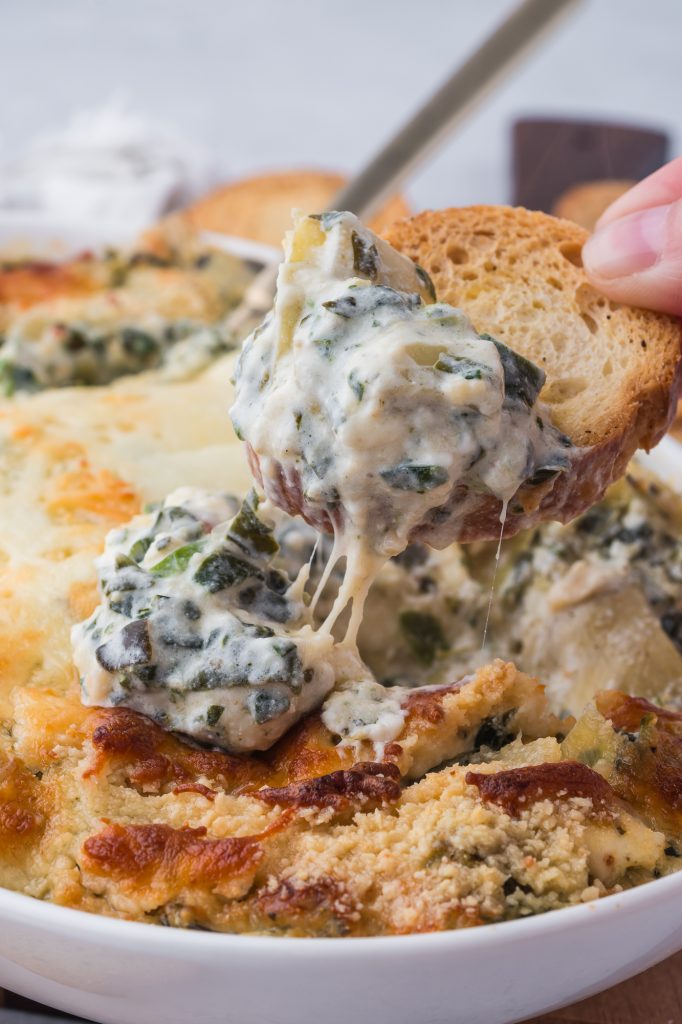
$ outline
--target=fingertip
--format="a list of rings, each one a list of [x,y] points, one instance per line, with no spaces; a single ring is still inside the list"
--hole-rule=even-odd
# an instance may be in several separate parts
[[[595,225],[595,231],[623,217],[652,207],[670,204],[682,198],[682,156],[673,160],[644,179],[613,202],[604,212]]]
[[[644,210],[602,225],[583,246],[583,264],[586,273],[593,286],[615,301],[678,316],[682,315],[682,199],[675,203]]]
[[[594,275],[607,280],[632,276],[654,265],[665,250],[668,219],[671,207],[663,206],[646,210],[603,225],[588,239],[583,248],[583,259],[586,269]]]

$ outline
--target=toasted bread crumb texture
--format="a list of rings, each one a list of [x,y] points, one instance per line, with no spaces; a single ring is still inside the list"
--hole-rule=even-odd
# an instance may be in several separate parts
[[[74,695],[29,687],[15,693],[12,733],[0,734],[0,884],[55,902],[126,919],[241,932],[327,936],[395,934],[474,926],[584,902],[674,868],[676,861],[666,854],[673,796],[657,778],[655,756],[640,781],[633,809],[621,801],[630,779],[611,755],[621,717],[633,729],[661,721],[674,760],[682,731],[682,718],[613,693],[603,713],[595,708],[569,749],[562,750],[561,735],[535,735],[558,728],[536,683],[498,661],[449,690],[426,692],[398,742],[387,746],[382,761],[367,762],[367,751],[337,747],[318,716],[311,716],[266,755],[238,756],[198,749],[126,708],[86,709]],[[424,741],[447,750],[446,738],[486,730],[512,702],[519,709],[519,737],[498,751],[482,748],[466,764],[445,764],[411,783],[406,772]],[[584,751],[604,751],[597,771],[578,760]],[[639,739],[621,741],[643,750]]]
[[[679,320],[614,303],[597,292],[589,283],[582,267],[581,250],[588,233],[575,224],[519,208],[477,206],[468,208],[430,211],[394,224],[385,235],[391,244],[423,266],[433,279],[439,299],[464,309],[479,332],[488,332],[542,367],[548,376],[541,397],[551,408],[554,421],[577,445],[593,447],[621,436],[628,447],[652,447],[666,428],[673,411],[674,384],[679,374],[681,333]]]

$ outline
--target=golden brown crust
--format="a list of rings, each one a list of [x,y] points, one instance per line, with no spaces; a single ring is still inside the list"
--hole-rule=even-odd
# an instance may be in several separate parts
[[[78,468],[57,475],[51,480],[45,496],[45,507],[50,517],[57,523],[75,524],[93,522],[115,525],[132,517],[138,513],[141,504],[139,496],[127,482],[106,470],[93,471],[84,457]]]
[[[649,449],[660,439],[673,417],[682,370],[680,355],[682,331],[678,320],[643,310],[631,309],[606,300],[591,287],[582,268],[580,252],[588,234],[575,224],[523,209],[481,206],[426,212],[393,225],[385,235],[392,245],[421,264],[432,276],[439,299],[464,308],[478,331],[490,333],[542,367],[548,375],[541,399],[550,404],[554,422],[581,448],[570,471],[543,488],[522,488],[509,512],[504,531],[508,536],[543,519],[571,520],[599,499],[609,484],[620,476],[637,447]],[[484,498],[465,522],[460,539],[489,538],[499,535],[500,502]],[[450,542],[448,508],[462,499],[459,492],[415,532],[415,537],[439,547]]]
[[[548,710],[543,687],[508,663],[497,661],[478,670],[476,674],[446,686],[411,693],[406,697],[404,726],[396,741],[385,746],[381,762],[368,760],[375,752],[370,742],[351,747],[338,744],[317,713],[307,716],[266,753],[235,756],[222,751],[202,749],[163,729],[140,714],[124,707],[88,710],[86,731],[92,751],[84,770],[84,778],[105,778],[113,785],[131,786],[144,795],[185,792],[249,794],[269,805],[347,809],[354,806],[363,809],[399,798],[399,778],[417,778],[443,761],[474,748],[481,724],[506,717],[510,736],[519,734],[528,739],[564,732],[572,719],[560,720]]]
[[[18,330],[22,337],[33,338],[50,323],[57,338],[60,334],[66,341],[67,325],[92,319],[112,324],[119,318],[122,323],[155,314],[175,320],[186,318],[211,323],[222,318],[249,282],[250,274],[238,259],[221,254],[218,266],[215,260],[201,261],[206,251],[189,227],[171,220],[146,233],[137,243],[135,253],[112,253],[104,258],[85,252],[70,259],[52,262],[23,259],[0,263],[0,331]]]
[[[358,762],[347,770],[338,770],[328,774],[300,781],[281,787],[265,787],[252,793],[256,798],[271,806],[302,808],[330,808],[337,813],[357,809],[368,811],[384,804],[397,801],[401,793],[399,768],[394,763]]]
[[[637,732],[641,727],[644,719],[656,721],[661,727],[673,734],[679,734],[682,739],[682,713],[654,704],[642,696],[631,696],[615,691],[605,691],[599,695],[597,702],[598,708],[603,715],[610,720],[616,730],[630,732]]]
[[[94,756],[85,773],[86,778],[101,774],[105,774],[146,793],[176,792],[200,779],[206,779],[226,793],[238,791],[246,786],[258,785],[264,778],[264,766],[254,759],[195,747],[166,731],[145,717],[131,710],[122,708],[97,709],[91,713],[91,740]]]
[[[6,315],[9,310],[18,311],[55,298],[74,298],[87,295],[100,287],[97,276],[92,274],[87,260],[80,257],[73,261],[61,263],[52,263],[40,261],[22,261],[15,264],[0,265],[0,307],[4,307],[2,312]]]
[[[144,889],[157,894],[165,902],[191,890],[232,890],[232,883],[252,880],[263,855],[260,835],[221,839],[208,838],[204,827],[175,829],[165,824],[127,825],[111,824],[84,842],[82,854],[82,868],[93,878],[100,876],[126,890]]]
[[[245,238],[273,246],[280,246],[285,233],[291,228],[291,209],[299,209],[309,212],[320,212],[327,208],[347,181],[342,175],[318,170],[293,170],[249,177],[225,185],[199,200],[182,212],[182,218],[195,229],[218,232]],[[381,234],[394,221],[409,214],[409,209],[401,196],[395,196],[390,199],[376,216],[369,221],[369,226]]]
[[[45,815],[38,782],[35,776],[16,758],[5,758],[0,750],[0,855],[13,861],[26,854],[29,848],[41,838],[47,820]]]
[[[274,752],[246,759],[266,780],[234,792],[235,777],[217,752],[199,750],[174,736],[164,737],[154,724],[123,709],[82,709],[75,700],[25,691],[17,709],[16,746],[22,757],[3,758],[0,770],[0,868],[3,883],[19,889],[37,885],[55,902],[130,918],[237,931],[265,931],[298,935],[398,934],[470,926],[579,902],[595,870],[610,884],[620,881],[631,864],[655,867],[661,840],[640,824],[638,834],[617,800],[612,815],[609,784],[585,766],[560,763],[560,745],[548,736],[539,686],[500,662],[465,682],[415,698],[400,742],[386,746],[386,763],[363,763],[351,749],[338,747],[315,715]],[[488,736],[492,721],[508,722],[525,740],[478,769],[443,766],[411,784],[404,768],[413,765],[422,743],[436,756],[460,733],[474,739],[483,725]],[[150,789],[133,780],[136,768],[143,776],[152,761]],[[167,759],[158,773],[153,760],[159,755]],[[636,853],[644,840],[647,856]]]
[[[619,741],[608,770],[607,777],[618,795],[636,809],[643,819],[669,836],[679,836],[682,825],[682,714],[661,708],[640,697],[633,697],[614,691],[607,691],[598,695],[596,702],[597,710],[611,723],[618,734]]]
[[[284,880],[262,888],[255,898],[254,913],[256,919],[263,918],[277,928],[295,932],[300,930],[321,935],[331,935],[350,934],[360,915],[360,909],[346,887],[331,878],[320,878],[308,883],[296,880]]]
[[[493,773],[468,772],[465,778],[466,783],[476,786],[485,802],[492,802],[512,816],[517,817],[533,803],[543,800],[559,801],[580,797],[592,801],[593,813],[598,816],[615,807],[617,798],[609,783],[599,774],[580,762],[572,761],[561,762],[532,765]]]

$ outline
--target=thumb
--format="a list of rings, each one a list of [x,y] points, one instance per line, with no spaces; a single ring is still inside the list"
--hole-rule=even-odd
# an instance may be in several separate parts
[[[586,273],[595,287],[616,301],[682,316],[682,197],[674,201],[653,206],[600,222],[595,233],[583,247],[583,260]]]

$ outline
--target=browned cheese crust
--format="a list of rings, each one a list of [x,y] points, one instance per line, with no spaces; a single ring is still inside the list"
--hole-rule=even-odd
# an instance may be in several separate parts
[[[560,741],[574,721],[552,716],[540,686],[507,663],[497,662],[452,685],[414,694],[401,735],[380,754],[368,743],[355,749],[339,746],[317,715],[310,716],[267,753],[240,757],[199,748],[126,709],[85,709],[73,695],[28,688],[16,693],[12,741],[0,749],[0,881],[7,886],[69,906],[134,920],[236,931],[297,935],[357,935],[394,934],[471,926],[583,902],[664,869],[666,836],[639,821],[619,784],[573,759],[562,760]],[[504,722],[518,738],[498,753],[479,746],[495,722]],[[673,812],[676,795],[661,790],[661,805]],[[478,750],[468,767],[466,750]]]

